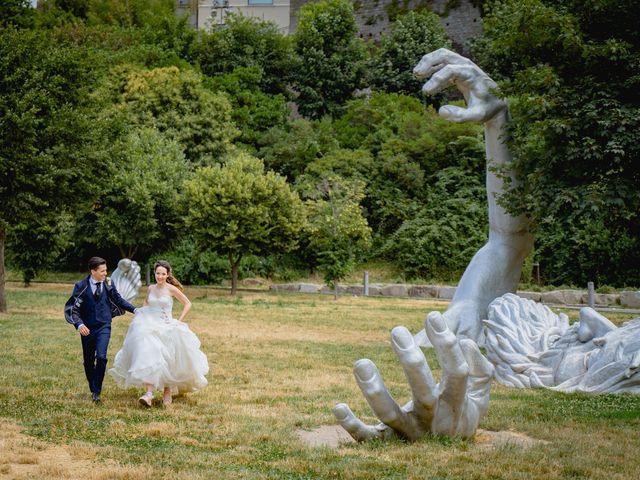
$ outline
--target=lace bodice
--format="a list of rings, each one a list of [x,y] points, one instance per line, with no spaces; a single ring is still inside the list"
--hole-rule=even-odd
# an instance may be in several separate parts
[[[172,296],[165,294],[156,294],[155,291],[150,291],[148,298],[148,306],[153,309],[157,309],[162,311],[162,315],[165,319],[168,318],[170,319],[172,314],[173,298]]]

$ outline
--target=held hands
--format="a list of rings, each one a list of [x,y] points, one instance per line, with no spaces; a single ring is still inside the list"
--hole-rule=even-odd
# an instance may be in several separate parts
[[[436,383],[425,357],[409,330],[404,327],[395,327],[391,333],[392,345],[401,364],[412,392],[413,400],[400,407],[389,393],[375,364],[367,359],[358,360],[354,366],[354,375],[362,393],[381,423],[374,426],[365,424],[355,416],[345,403],[337,404],[333,411],[340,424],[357,441],[384,438],[395,435],[413,441],[429,433],[463,437],[473,437],[481,418],[486,413],[489,404],[490,384],[495,368],[480,352],[476,343],[468,339],[457,339],[449,329],[443,316],[438,312],[431,312],[425,322],[425,330],[433,346],[442,369],[441,382]]]
[[[506,102],[494,96],[492,92],[497,86],[495,82],[475,64],[471,60],[444,48],[442,48],[428,54],[424,55],[413,71],[415,77],[419,80],[429,79],[424,85],[422,90],[425,94],[430,95],[437,93],[452,85],[456,86],[463,94],[467,104],[467,109],[452,105],[447,105],[440,108],[439,114],[443,117],[455,122],[486,122],[494,118],[499,114],[506,111],[507,107]]]

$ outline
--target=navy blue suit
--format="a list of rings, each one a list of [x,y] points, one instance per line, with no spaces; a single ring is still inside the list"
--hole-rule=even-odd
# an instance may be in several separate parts
[[[107,364],[107,351],[110,338],[112,317],[111,308],[112,304],[124,310],[134,313],[135,307],[120,296],[115,287],[103,285],[99,297],[95,298],[90,285],[90,275],[75,284],[72,295],[65,305],[65,319],[74,326],[77,330],[82,323],[90,330],[89,336],[81,336],[83,352],[85,373],[91,392],[100,395]]]

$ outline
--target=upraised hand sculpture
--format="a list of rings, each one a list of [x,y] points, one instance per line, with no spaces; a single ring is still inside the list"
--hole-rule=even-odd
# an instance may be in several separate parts
[[[131,301],[136,298],[142,285],[141,281],[140,268],[137,262],[124,257],[118,262],[118,266],[111,276],[111,280],[115,285],[120,295],[128,301]]]
[[[395,327],[391,333],[392,344],[412,391],[412,400],[400,407],[389,393],[377,368],[371,360],[363,359],[354,364],[354,376],[365,398],[376,415],[383,422],[377,425],[367,425],[357,418],[345,403],[338,404],[334,409],[334,414],[342,426],[355,440],[360,441],[397,436],[413,441],[427,434],[439,434],[466,438],[474,435],[480,420],[488,409],[491,379],[493,375],[493,366],[481,354],[476,343],[468,339],[457,339],[449,329],[442,315],[438,312],[431,312],[425,322],[425,330],[434,348],[442,370],[440,383],[436,383],[423,353],[410,332],[404,327]]]
[[[488,305],[491,301],[507,292],[515,292],[521,272],[523,261],[533,247],[533,237],[528,231],[529,222],[525,215],[514,217],[497,204],[497,197],[507,191],[504,180],[496,175],[496,168],[504,172],[513,158],[503,140],[506,133],[505,127],[509,116],[506,102],[496,97],[492,92],[496,87],[495,82],[475,64],[468,59],[446,49],[440,49],[424,56],[414,69],[414,75],[420,79],[428,79],[421,90],[428,95],[437,93],[454,84],[462,93],[467,103],[467,108],[450,105],[441,106],[438,114],[454,122],[480,122],[484,123],[487,164],[486,182],[489,216],[489,240],[473,257],[460,280],[454,296],[444,316],[449,327],[457,336],[466,337],[482,343],[482,320],[486,318]],[[429,346],[423,330],[416,336],[418,343]],[[514,172],[509,172],[509,184],[514,187],[517,183]]]

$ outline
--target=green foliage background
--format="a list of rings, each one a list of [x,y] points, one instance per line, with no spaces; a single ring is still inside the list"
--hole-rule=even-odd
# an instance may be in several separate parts
[[[296,35],[285,36],[271,23],[230,14],[224,29],[193,31],[185,18],[177,18],[169,0],[49,0],[37,11],[22,0],[8,0],[0,7],[0,202],[0,259],[6,242],[7,262],[29,282],[43,269],[83,270],[86,258],[98,252],[114,263],[125,254],[143,263],[165,255],[187,283],[218,282],[230,274],[229,253],[233,236],[218,235],[215,241],[201,234],[207,227],[221,232],[233,223],[230,213],[245,219],[244,236],[262,244],[245,250],[235,272],[290,277],[320,270],[338,280],[358,261],[384,261],[408,278],[454,281],[486,237],[485,160],[481,126],[446,122],[416,94],[421,85],[410,76],[414,63],[429,50],[450,45],[438,18],[427,9],[393,17],[397,21],[377,46],[360,40],[349,0],[325,0],[304,6]],[[616,287],[640,285],[640,60],[636,0],[502,0],[484,3],[484,34],[474,42],[474,60],[500,83],[501,93],[509,98],[512,115],[510,146],[523,187],[501,201],[514,211],[529,213],[538,243],[531,261],[540,263],[543,282],[582,285],[588,280]],[[199,214],[216,212],[197,233],[188,182],[203,175],[201,166],[218,173],[226,160],[251,155],[262,161],[259,177],[277,174],[292,196],[278,204],[278,187],[253,200],[206,197],[198,203]],[[341,196],[353,214],[338,220],[335,237],[322,232],[320,196],[311,202],[309,194],[330,177],[332,185],[351,185],[353,196]],[[298,239],[287,245],[269,227],[250,237],[251,212],[280,211],[285,205],[297,219]],[[430,99],[435,103],[460,101],[452,96]]]

